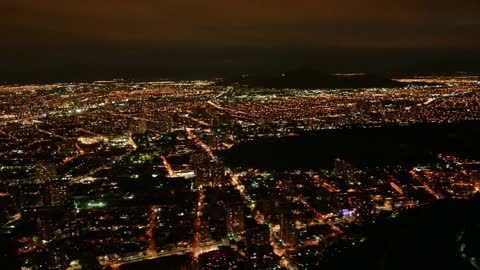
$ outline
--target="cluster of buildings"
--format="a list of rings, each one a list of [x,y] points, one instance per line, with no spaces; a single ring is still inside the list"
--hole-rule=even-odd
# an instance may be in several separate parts
[[[480,120],[480,93],[476,80],[450,80],[448,85],[415,86],[399,89],[320,90],[221,88],[208,81],[176,82],[131,82],[115,81],[71,84],[0,86],[0,259],[18,269],[125,269],[163,266],[172,269],[308,269],[318,267],[324,260],[362,241],[360,226],[386,214],[392,216],[399,211],[444,198],[467,198],[480,189],[480,162],[438,153],[436,166],[394,166],[369,168],[357,167],[342,158],[332,159],[332,170],[276,171],[231,167],[222,160],[220,152],[240,143],[260,137],[282,137],[305,131],[347,127],[352,125],[375,126],[394,123],[401,124]]]

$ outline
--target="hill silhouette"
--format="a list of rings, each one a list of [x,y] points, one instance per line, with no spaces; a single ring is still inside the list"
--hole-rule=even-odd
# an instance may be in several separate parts
[[[244,75],[237,77],[226,79],[219,82],[218,85],[226,86],[233,85],[238,85],[250,87],[269,88],[295,88],[304,89],[327,88],[371,88],[375,87],[384,88],[402,87],[408,84],[400,82],[375,74],[366,74],[362,73],[356,74],[331,74],[320,72],[310,68],[300,68],[281,74],[264,76],[256,75]]]

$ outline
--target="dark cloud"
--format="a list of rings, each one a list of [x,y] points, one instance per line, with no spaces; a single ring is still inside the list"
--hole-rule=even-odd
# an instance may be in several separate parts
[[[194,43],[198,46],[249,46],[286,47],[290,46],[349,47],[480,47],[479,31],[474,30],[480,22],[480,0],[437,1],[429,0],[363,0],[323,0],[315,1],[265,0],[261,1],[245,0],[167,0],[157,1],[139,0],[133,1],[121,0],[83,1],[45,0],[1,0],[0,5],[0,19],[1,33],[4,38],[3,46],[65,46],[69,44],[131,44]]]
[[[334,70],[361,70],[428,69],[439,67],[453,69],[476,68],[480,56],[480,0],[474,0],[233,0],[0,0],[0,80],[11,77],[54,76],[64,72],[66,77],[89,72],[95,77],[107,74],[122,76],[127,73],[138,74],[155,74],[173,71],[195,74],[206,71],[213,72],[222,71],[243,72],[252,68],[268,70],[305,65],[317,65]],[[388,51],[402,48],[461,49],[454,53],[450,50]],[[333,48],[347,48],[352,51],[329,51]],[[374,53],[368,50],[358,51],[359,48],[377,48]]]

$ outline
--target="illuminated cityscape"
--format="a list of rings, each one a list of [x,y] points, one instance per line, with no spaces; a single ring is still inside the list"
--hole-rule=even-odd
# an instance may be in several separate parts
[[[446,75],[395,75],[396,87],[336,88],[264,88],[238,84],[225,85],[219,80],[162,80],[147,82],[117,80],[82,83],[28,84],[7,84],[0,86],[0,167],[1,253],[16,269],[318,269],[346,250],[365,241],[364,226],[382,218],[395,219],[406,210],[429,205],[438,200],[472,198],[480,188],[480,157],[477,144],[480,118],[480,76],[468,72]],[[360,74],[337,74],[336,76],[364,76]]]
[[[341,0],[82,0],[0,0],[0,270],[405,270],[480,270],[480,0]]]

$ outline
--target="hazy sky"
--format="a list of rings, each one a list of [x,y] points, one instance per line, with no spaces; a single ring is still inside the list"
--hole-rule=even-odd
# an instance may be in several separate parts
[[[246,72],[253,70],[285,69],[300,65],[316,66],[328,70],[400,70],[442,68],[451,70],[466,69],[477,69],[480,56],[480,17],[480,0],[279,0],[59,0],[0,0],[0,82],[15,78],[26,79],[34,75],[40,78],[47,76],[81,76],[90,72],[92,76],[101,77],[105,74],[137,76],[147,74],[159,74],[163,72],[196,74],[203,71],[216,72]],[[422,48],[428,51],[394,53],[377,50],[348,52],[348,50],[331,52],[332,48],[346,48],[355,50],[367,48],[381,49]],[[450,49],[438,52],[434,49]]]
[[[60,47],[82,44],[92,46],[107,44],[122,45],[152,45],[179,44],[198,47],[207,46],[292,47],[337,47],[440,48],[480,48],[480,0],[304,0],[156,0],[0,0],[0,31],[2,38],[1,47],[29,47],[33,46]]]

